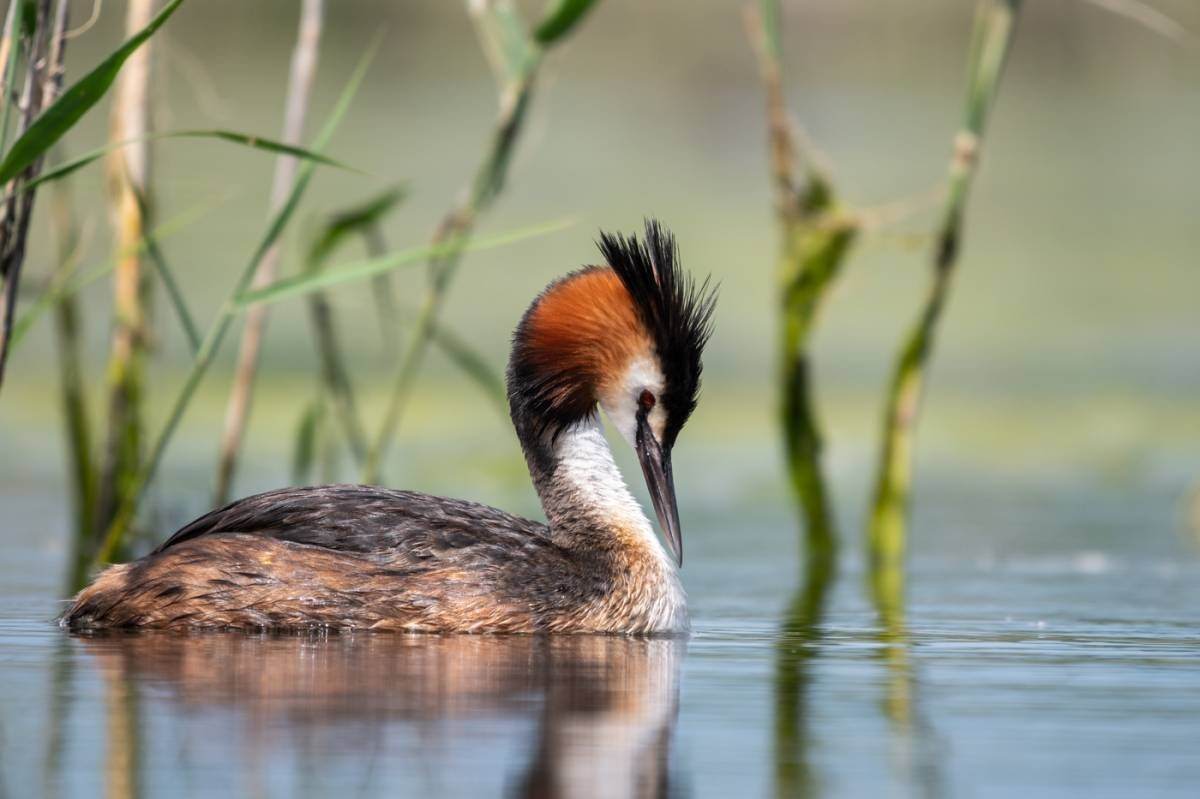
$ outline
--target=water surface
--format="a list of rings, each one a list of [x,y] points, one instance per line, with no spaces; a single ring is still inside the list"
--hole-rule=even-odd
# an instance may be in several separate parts
[[[951,485],[931,493],[922,515],[906,607],[894,601],[878,614],[849,552],[838,581],[806,581],[778,545],[790,535],[786,518],[743,513],[686,519],[694,632],[689,639],[470,637],[355,635],[320,638],[229,634],[70,636],[54,628],[61,554],[42,537],[6,528],[0,587],[0,786],[10,796],[399,795],[442,796],[749,796],[778,795],[1013,796],[1195,796],[1200,764],[1200,563],[1153,492],[1011,486],[990,496]]]

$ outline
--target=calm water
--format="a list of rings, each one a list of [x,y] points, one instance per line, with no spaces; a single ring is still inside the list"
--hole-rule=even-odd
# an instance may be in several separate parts
[[[1200,558],[1178,519],[1181,490],[1200,474],[1194,405],[1197,278],[1195,56],[1085,3],[1028,3],[973,203],[969,249],[937,358],[942,379],[921,446],[939,434],[998,468],[1059,474],[1064,451],[1091,470],[1079,480],[1010,479],[981,471],[922,476],[906,608],[893,599],[882,619],[867,598],[856,552],[846,551],[838,581],[804,586],[783,498],[773,440],[747,430],[749,416],[767,420],[773,229],[763,156],[761,88],[734,3],[693,4],[669,3],[624,2],[597,12],[555,63],[536,104],[528,142],[490,232],[579,213],[578,227],[520,249],[475,254],[447,312],[450,323],[502,365],[511,325],[544,282],[588,258],[594,229],[636,225],[644,213],[669,213],[693,270],[723,279],[720,332],[710,348],[713,386],[759,383],[709,418],[711,449],[694,446],[710,397],[688,431],[692,457],[677,457],[694,633],[687,641],[353,636],[323,640],[232,635],[71,638],[55,628],[68,523],[56,449],[50,325],[38,328],[10,365],[0,437],[0,797],[659,795],[682,796],[1200,796]],[[836,0],[790,15],[791,104],[833,158],[849,201],[866,206],[920,194],[943,175],[957,113],[970,11],[963,3],[852,3]],[[363,46],[392,14],[389,37],[333,150],[380,181],[412,181],[413,197],[388,228],[393,245],[422,243],[461,185],[495,113],[491,78],[459,5],[333,3],[313,113],[323,115]],[[164,127],[275,131],[292,29],[262,3],[188,3],[168,33],[216,90],[217,108],[179,76],[164,95]],[[165,243],[194,309],[209,314],[260,236],[272,161],[257,153],[178,146],[156,150],[164,218],[195,206],[218,208]],[[881,380],[926,268],[925,250],[882,238],[865,249],[824,323],[822,385]],[[461,421],[491,413],[482,400],[437,428],[427,420],[462,391],[428,392],[405,451],[422,479],[399,484],[475,496],[464,484],[531,496],[508,430],[489,450]],[[223,386],[187,419],[194,459],[173,448],[158,494],[164,534],[202,508],[225,397]],[[262,397],[246,451],[278,471],[311,381],[306,377]],[[308,365],[305,307],[276,305],[265,364]],[[828,402],[833,441],[873,451],[878,398],[861,403]],[[322,174],[303,214],[325,214],[375,192],[359,175]],[[70,74],[92,65],[119,40],[119,15],[102,13],[98,30],[68,47]],[[89,266],[107,256],[100,169],[79,172],[78,204],[99,214]],[[95,381],[107,336],[107,285],[84,294]],[[94,112],[66,145],[76,154],[99,146],[107,117]],[[155,332],[175,369],[187,358],[183,336],[165,323]],[[53,248],[43,228],[30,263],[31,279],[45,274]],[[375,327],[363,323],[346,340],[374,354]],[[180,380],[170,375],[150,393],[161,410]],[[345,293],[346,312],[364,314],[369,297]],[[1041,383],[1079,392],[1050,403]],[[971,400],[954,406],[944,388]]]
[[[803,586],[779,544],[790,535],[784,518],[763,517],[760,524],[718,514],[690,520],[688,578],[696,629],[689,640],[452,637],[368,635],[321,639],[233,635],[70,637],[53,627],[60,553],[45,537],[6,528],[0,600],[0,786],[7,796],[180,796],[557,795],[583,796],[942,795],[1195,796],[1200,779],[1200,561],[1172,525],[1170,508],[1152,488],[1008,486],[984,498],[964,488],[927,492],[906,610],[895,604],[882,618],[872,609],[851,555],[835,584]],[[41,500],[10,497],[6,506],[39,517]]]

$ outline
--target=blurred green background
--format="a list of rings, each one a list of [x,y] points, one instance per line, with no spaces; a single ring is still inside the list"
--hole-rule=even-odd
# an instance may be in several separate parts
[[[963,261],[938,348],[920,436],[917,511],[923,485],[968,471],[985,479],[1079,478],[1099,486],[1150,479],[1183,490],[1200,472],[1200,355],[1200,226],[1195,222],[1200,169],[1200,51],[1195,40],[1174,41],[1085,0],[1026,2],[970,207]],[[636,230],[644,216],[657,215],[678,235],[686,268],[722,284],[715,334],[707,356],[704,399],[681,441],[676,466],[685,518],[712,508],[788,502],[773,427],[775,221],[768,191],[762,89],[737,2],[604,0],[547,63],[507,189],[479,229],[482,235],[571,215],[578,224],[543,238],[468,256],[446,307],[446,319],[502,369],[511,330],[529,300],[553,277],[594,259],[597,230]],[[382,31],[383,46],[329,153],[368,174],[320,170],[285,247],[284,272],[294,272],[316,220],[398,181],[408,181],[412,196],[386,227],[392,247],[423,244],[475,169],[495,115],[495,85],[464,8],[454,2],[330,2],[309,129],[315,131],[371,37]],[[785,67],[789,105],[829,157],[844,198],[861,207],[926,197],[942,181],[959,117],[972,4],[946,0],[814,0],[785,4]],[[927,282],[931,212],[927,210],[862,241],[817,334],[819,392],[829,435],[831,473],[846,516],[853,521],[865,503],[887,368]],[[186,3],[155,42],[158,129],[222,127],[277,137],[299,4],[282,0]],[[214,210],[162,243],[198,315],[206,321],[244,264],[264,227],[273,159],[262,152],[183,139],[154,145],[154,180],[161,219],[206,202]],[[434,351],[386,471],[390,483],[537,511],[510,428],[473,386]],[[51,325],[44,319],[12,359],[0,407],[0,477],[10,498],[29,493],[65,497]],[[314,362],[304,306],[295,300],[274,307],[238,493],[285,482],[293,429],[312,388]],[[205,509],[236,342],[232,336],[171,448],[154,493],[169,523]],[[367,412],[375,419],[392,372],[380,349],[368,288],[354,285],[336,291]],[[149,429],[155,430],[187,364],[184,343],[166,305],[159,301]],[[74,179],[76,202],[90,232],[84,268],[109,256],[102,169],[92,166]],[[107,3],[96,27],[68,46],[68,78],[91,67],[121,40],[121,15]],[[90,379],[101,378],[109,325],[107,282],[85,293]],[[24,296],[50,270],[54,248],[43,212],[35,221]],[[106,137],[106,111],[98,109],[65,140],[73,155],[100,146]],[[1154,7],[1200,31],[1200,7],[1185,0],[1156,0]],[[414,302],[422,287],[423,269],[409,269],[399,277]],[[72,17],[85,20],[92,3],[80,2]]]

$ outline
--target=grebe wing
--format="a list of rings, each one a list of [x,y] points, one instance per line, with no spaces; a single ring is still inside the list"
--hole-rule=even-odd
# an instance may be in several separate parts
[[[392,554],[405,549],[435,550],[493,544],[521,547],[549,542],[547,526],[482,504],[424,494],[363,485],[325,485],[312,487],[279,489],[244,498],[212,511],[187,524],[156,549],[155,554],[194,538],[225,533],[251,534],[363,555]]]

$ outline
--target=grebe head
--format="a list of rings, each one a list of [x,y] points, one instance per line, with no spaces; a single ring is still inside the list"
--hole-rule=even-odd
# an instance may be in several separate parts
[[[598,244],[608,266],[587,266],[551,284],[531,305],[516,331],[507,379],[511,414],[527,450],[550,446],[558,435],[575,425],[593,419],[598,405],[637,453],[664,536],[679,563],[682,559],[682,545],[671,465],[671,450],[680,431],[696,406],[702,366],[701,355],[710,333],[715,297],[706,280],[699,286],[680,268],[675,238],[655,221],[646,221],[644,239],[602,233]]]

